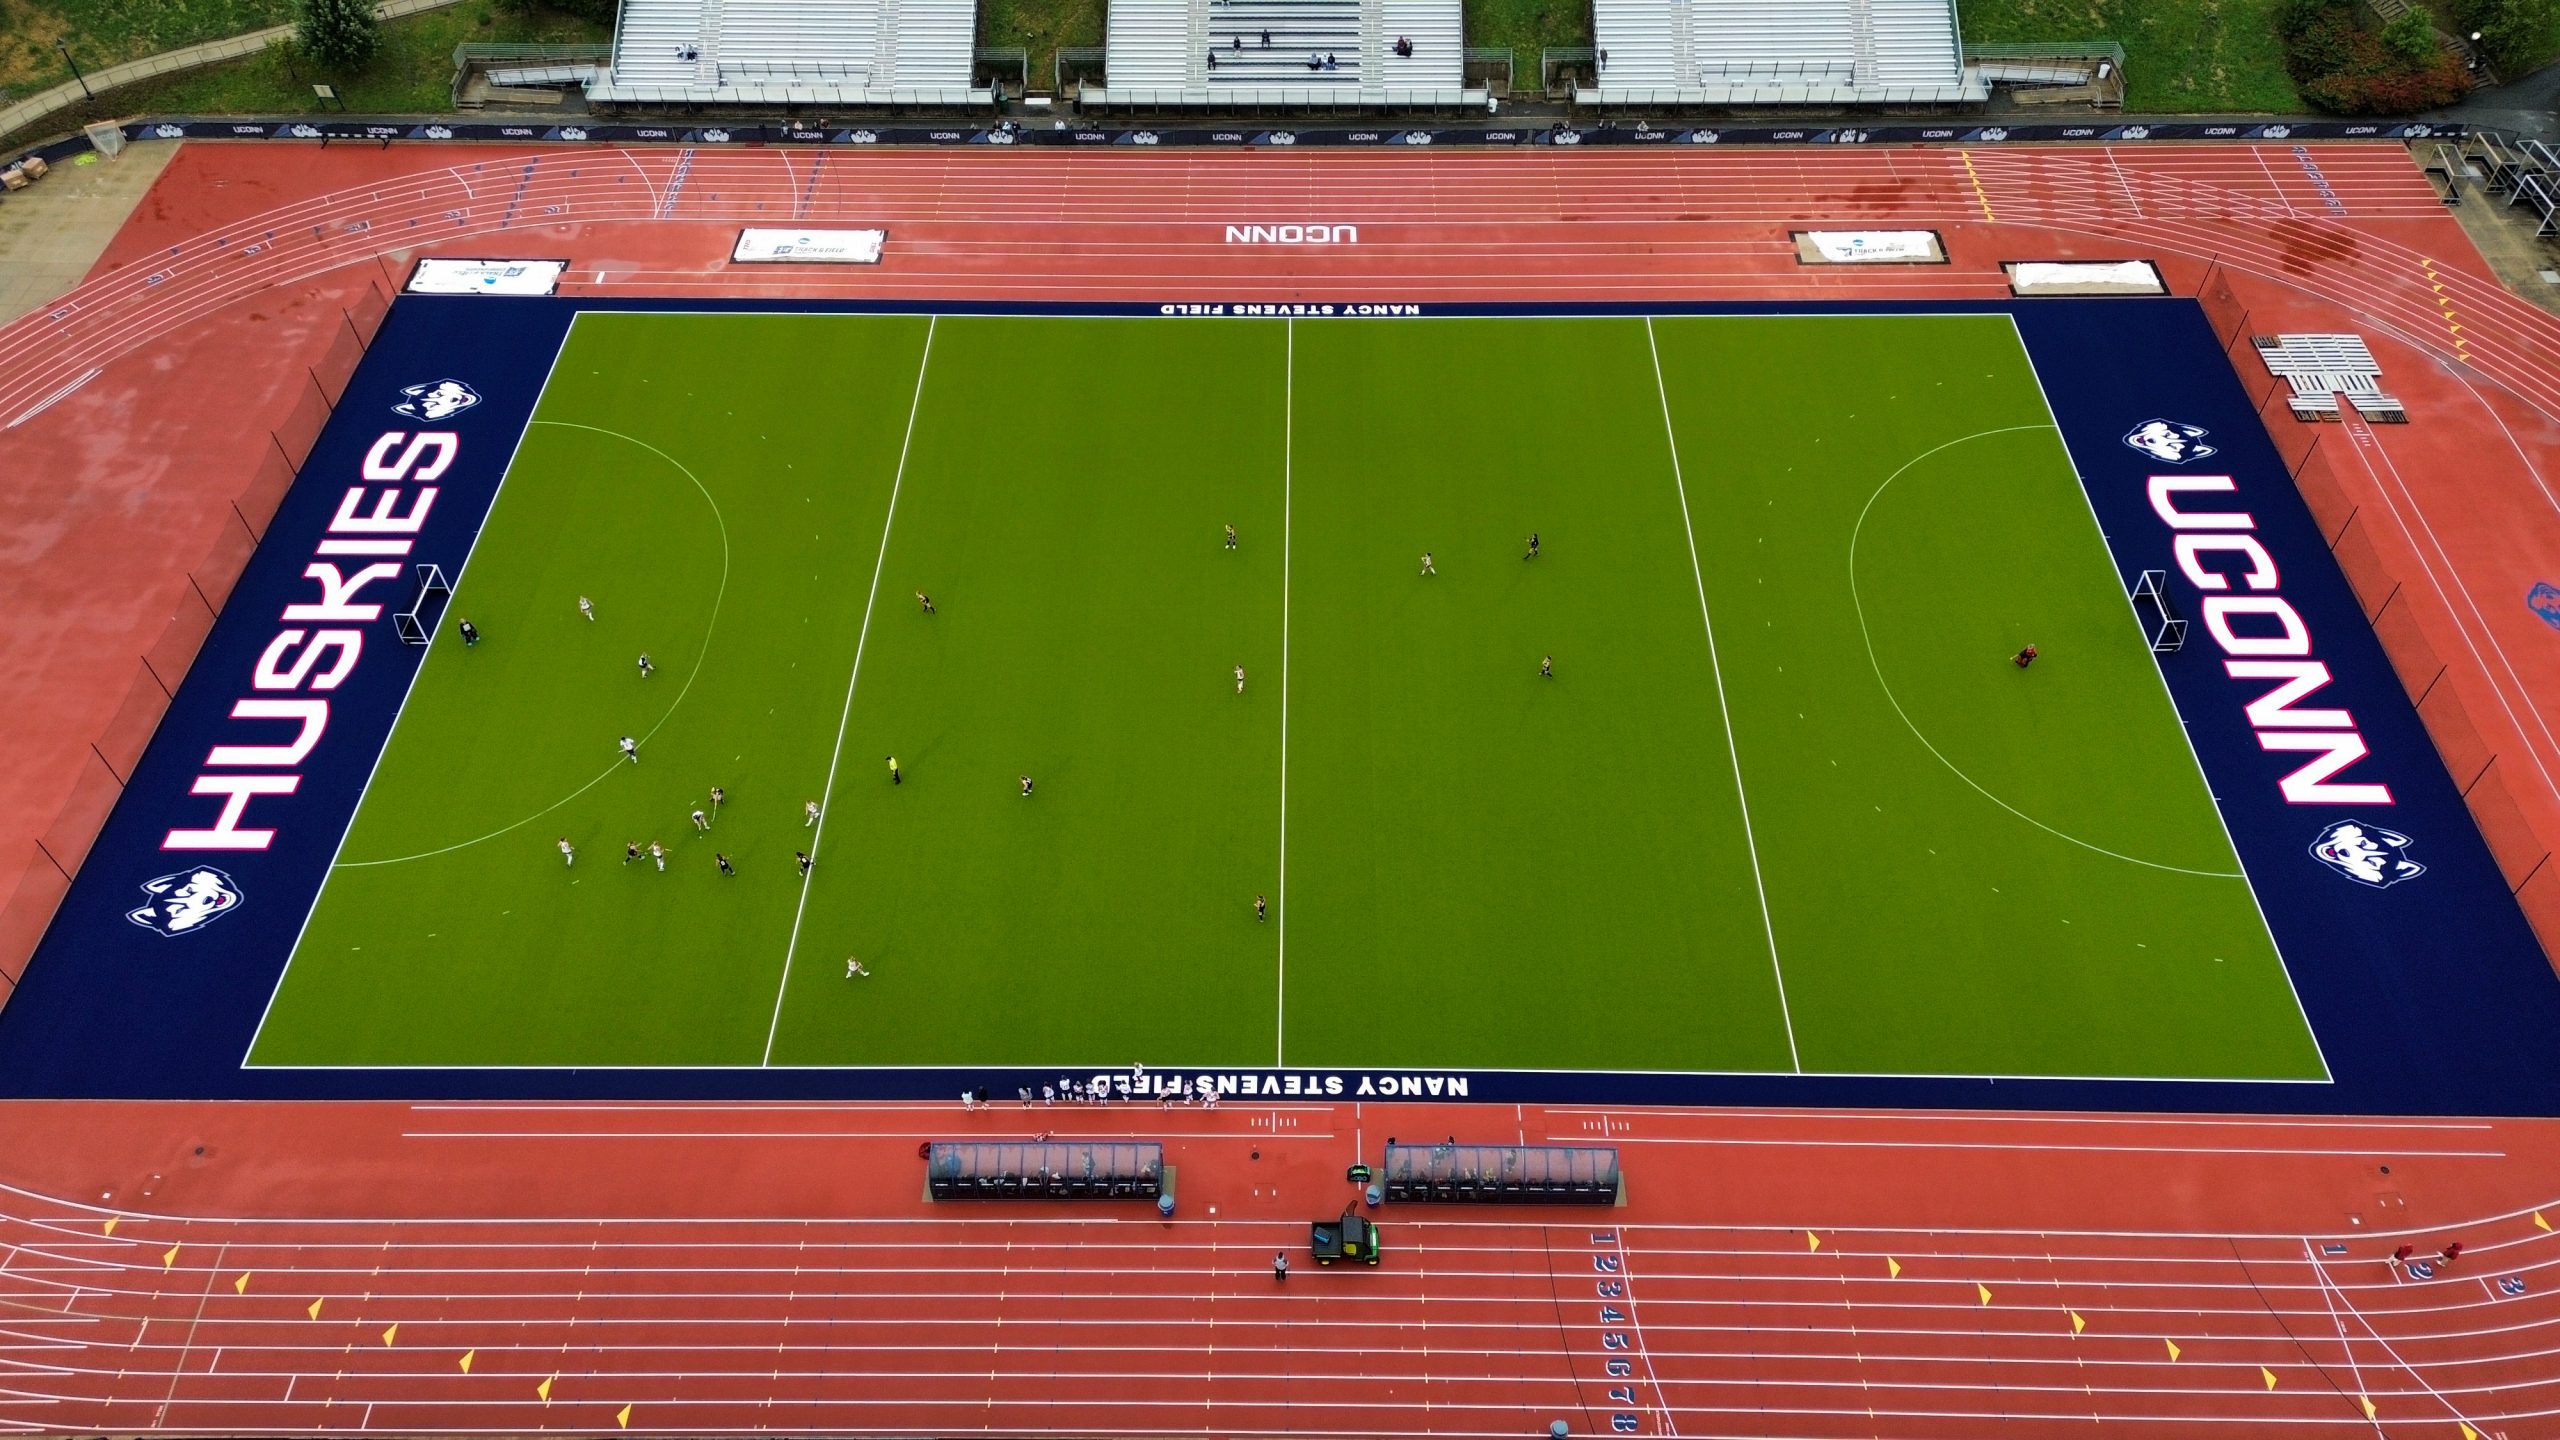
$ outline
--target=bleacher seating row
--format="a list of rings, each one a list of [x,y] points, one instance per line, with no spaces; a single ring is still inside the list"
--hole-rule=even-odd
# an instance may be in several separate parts
[[[771,103],[836,100],[899,103],[972,103],[990,98],[970,87],[975,49],[975,0],[622,0],[610,70],[587,91],[591,99]]]

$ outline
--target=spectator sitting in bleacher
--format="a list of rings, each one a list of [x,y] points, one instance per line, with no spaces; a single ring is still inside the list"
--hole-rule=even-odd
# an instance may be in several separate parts
[[[1324,69],[1330,71],[1338,68],[1338,63],[1335,53],[1327,52],[1324,58]]]
[[[1411,58],[1414,53],[1414,45],[1409,37],[1399,36],[1395,41],[1393,47],[1394,53],[1401,58]]]
[[[1311,71],[1320,71],[1323,67],[1323,56],[1319,53],[1311,53],[1308,60],[1308,67]]]
[[[1206,58],[1207,68],[1214,71],[1218,66],[1218,58],[1216,50],[1212,49],[1207,52]]]
[[[1267,50],[1271,48],[1271,32],[1266,28],[1260,32],[1260,48]]]

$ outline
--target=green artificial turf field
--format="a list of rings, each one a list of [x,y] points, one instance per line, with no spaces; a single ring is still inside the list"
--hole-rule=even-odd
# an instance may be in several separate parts
[[[1331,1066],[2318,1079],[2326,1073],[2006,316],[1323,321],[587,313],[577,323],[249,1059],[259,1065]],[[1053,380],[1015,379],[1025,353],[1072,357]],[[716,784],[730,797],[706,836],[686,818]],[[2004,657],[2030,639],[2048,658],[2022,675]],[[467,651],[450,630],[466,616],[489,637]],[[665,874],[623,843],[665,843]]]

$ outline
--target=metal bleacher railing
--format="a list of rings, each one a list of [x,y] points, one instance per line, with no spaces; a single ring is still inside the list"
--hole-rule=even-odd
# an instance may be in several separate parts
[[[472,75],[490,75],[494,84],[500,72],[583,68],[608,64],[612,47],[606,43],[570,44],[510,44],[466,42],[456,46],[452,56],[454,75],[451,84],[451,101],[457,109],[464,107],[464,92]]]

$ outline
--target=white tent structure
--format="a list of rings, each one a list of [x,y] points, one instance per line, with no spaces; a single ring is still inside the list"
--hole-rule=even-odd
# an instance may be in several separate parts
[[[975,0],[622,0],[609,69],[585,90],[591,101],[758,104],[981,105],[992,102],[990,90],[970,88],[975,35]]]
[[[1963,65],[1954,0],[1594,0],[1595,75],[1575,98],[1585,105],[1805,105],[1944,104],[1982,101],[1989,94],[1986,82]]]
[[[1087,85],[1080,98],[1088,106],[1226,109],[1300,106],[1354,108],[1482,106],[1486,91],[1466,88],[1460,0],[1109,0],[1104,85]]]

